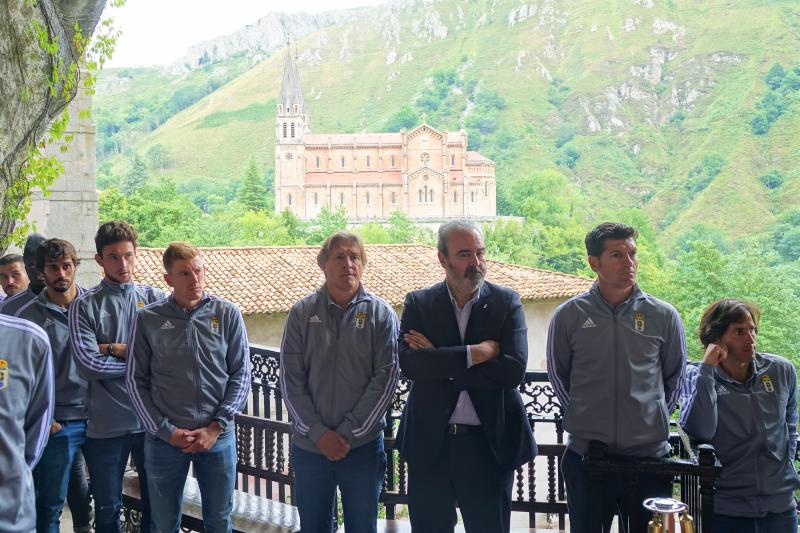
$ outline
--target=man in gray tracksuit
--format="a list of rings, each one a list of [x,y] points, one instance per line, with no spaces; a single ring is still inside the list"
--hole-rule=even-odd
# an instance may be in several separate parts
[[[724,469],[716,483],[714,502],[714,531],[720,533],[734,533],[755,531],[797,533],[797,515],[794,492],[800,485],[794,462],[797,443],[798,403],[797,379],[794,366],[784,357],[755,351],[759,311],[755,305],[735,299],[724,299],[711,304],[703,314],[699,330],[701,342],[705,350],[702,362],[688,366],[681,394],[681,413],[680,424],[688,434],[700,441],[712,443]]]
[[[101,225],[95,237],[97,252],[95,259],[104,270],[104,277],[98,285],[82,294],[69,308],[70,341],[75,362],[81,376],[88,382],[87,393],[88,422],[87,426],[86,459],[92,482],[96,515],[96,532],[101,533],[118,533],[120,529],[119,518],[122,501],[122,483],[129,456],[133,455],[139,475],[143,517],[141,530],[148,533],[150,524],[149,500],[144,463],[144,430],[133,409],[126,389],[125,376],[129,337],[136,313],[148,304],[164,298],[163,291],[134,283],[133,274],[135,267],[137,235],[134,229],[124,221],[110,221]]]
[[[40,327],[26,320],[0,315],[0,337],[2,344],[0,351],[0,443],[0,531],[7,533],[28,533],[35,530],[35,494],[31,471],[37,463],[47,442],[53,412],[54,394],[52,355],[47,335]]]
[[[638,502],[650,496],[672,495],[669,480],[641,480],[638,494],[631,498],[638,503],[635,509],[627,509],[628,494],[631,489],[623,479],[609,479],[603,495],[592,494],[581,458],[587,453],[590,440],[605,443],[610,454],[646,458],[664,457],[668,452],[669,417],[677,402],[685,359],[685,342],[681,320],[674,307],[641,291],[636,284],[636,231],[628,225],[604,222],[586,234],[586,244],[590,266],[597,275],[597,281],[588,292],[570,299],[559,307],[552,317],[548,333],[547,362],[549,378],[564,413],[564,429],[569,433],[568,448],[563,457],[562,466],[567,492],[571,531],[578,533],[589,531],[589,500],[592,496],[602,498],[603,522],[609,524],[616,510],[625,519],[630,513],[631,531],[646,531],[648,517],[639,510]]]
[[[204,529],[210,533],[231,532],[232,497],[236,476],[235,416],[245,405],[250,386],[249,347],[241,311],[229,301],[211,296],[204,292],[205,266],[200,252],[188,243],[171,243],[164,253],[165,280],[173,289],[172,296],[143,308],[136,320],[127,371],[127,387],[136,412],[148,433],[145,444],[145,457],[150,493],[159,495],[151,501],[153,526],[157,532],[176,532],[180,524],[184,485],[191,462],[201,494]]]
[[[382,434],[385,413],[394,394],[398,376],[397,345],[399,326],[397,316],[387,303],[366,291],[359,281],[367,260],[363,245],[355,234],[339,232],[327,238],[316,259],[327,280],[321,289],[297,302],[289,312],[281,347],[280,383],[292,424],[292,444],[291,459],[296,481],[296,499],[303,531],[325,533],[332,532],[334,495],[338,484],[342,497],[345,529],[351,533],[375,532],[377,522],[377,506],[386,463]]]
[[[21,307],[15,315],[35,323],[44,329],[48,336],[53,354],[55,375],[55,411],[50,430],[50,438],[41,460],[34,471],[34,479],[36,487],[37,532],[59,533],[60,519],[74,462],[85,442],[86,422],[85,397],[86,382],[79,376],[73,360],[69,341],[68,308],[84,290],[75,285],[75,277],[79,260],[74,246],[69,242],[59,239],[49,239],[41,244],[37,249],[36,267],[43,277],[46,286],[38,296]],[[73,513],[80,512],[82,516],[88,516],[88,494],[80,501],[82,509],[72,509]],[[89,531],[88,521],[81,531]]]

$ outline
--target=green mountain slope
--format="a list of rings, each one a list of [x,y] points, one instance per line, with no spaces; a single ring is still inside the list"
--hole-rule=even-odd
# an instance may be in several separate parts
[[[800,141],[797,137],[800,115],[795,91],[782,96],[782,112],[763,135],[754,134],[752,123],[769,88],[763,77],[776,62],[791,70],[800,58],[800,9],[795,1],[597,0],[570,1],[444,0],[432,2],[398,2],[372,9],[353,23],[321,30],[295,43],[313,133],[382,131],[403,106],[435,126],[452,130],[466,124],[472,146],[496,161],[499,184],[504,191],[517,177],[555,167],[579,184],[595,213],[614,207],[644,206],[667,244],[699,223],[732,238],[769,233],[785,210],[800,205]],[[215,68],[226,71],[225,84],[148,132],[131,133],[125,147],[100,154],[108,173],[122,177],[130,168],[132,151],[143,156],[158,145],[168,161],[158,172],[179,182],[189,179],[224,180],[239,179],[252,156],[263,169],[272,167],[274,135],[274,102],[278,93],[284,57],[282,51],[244,72],[247,58],[233,58],[178,79],[134,70],[104,72],[96,99],[97,114],[126,125],[133,101],[145,105],[166,98],[189,80],[209,79]],[[758,178],[773,171],[783,176],[783,184],[770,191]],[[98,122],[99,147],[112,137]],[[137,80],[148,80],[150,90],[137,90]],[[131,81],[127,90],[118,83],[124,73]],[[117,87],[111,94],[102,87]]]

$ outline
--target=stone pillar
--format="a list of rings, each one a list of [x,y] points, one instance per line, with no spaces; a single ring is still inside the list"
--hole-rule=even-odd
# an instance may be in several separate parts
[[[56,156],[63,166],[63,174],[50,186],[50,194],[46,198],[38,188],[33,194],[30,218],[35,224],[36,231],[50,238],[60,238],[71,242],[77,249],[81,262],[77,272],[77,283],[85,287],[92,287],[100,281],[100,270],[94,259],[95,252],[94,237],[98,227],[98,195],[96,187],[96,130],[91,116],[81,117],[91,111],[91,96],[86,94],[81,85],[75,98],[69,105],[70,120],[65,135],[73,137],[63,154],[59,143],[47,147],[45,153]]]

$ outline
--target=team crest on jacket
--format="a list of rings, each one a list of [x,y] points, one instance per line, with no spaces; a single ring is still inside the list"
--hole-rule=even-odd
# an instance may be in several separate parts
[[[140,300],[137,303],[137,307],[140,309],[145,307],[145,302]]]
[[[635,330],[639,332],[643,332],[645,328],[645,315],[639,311],[634,314],[634,324]]]
[[[8,364],[5,359],[0,359],[0,390],[6,389],[8,387],[9,377],[9,373]]]
[[[764,374],[761,378],[765,391],[770,393],[774,392],[774,387],[772,382],[769,376]]]
[[[215,316],[211,318],[211,327],[212,333],[217,334],[219,333],[220,329],[220,318],[217,316]]]
[[[360,311],[355,313],[356,323],[356,328],[359,329],[363,329],[365,325],[366,315],[367,317],[366,312]]]

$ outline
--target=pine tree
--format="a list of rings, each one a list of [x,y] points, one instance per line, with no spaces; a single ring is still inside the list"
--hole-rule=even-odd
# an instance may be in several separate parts
[[[246,172],[239,186],[238,195],[240,202],[245,206],[247,210],[257,212],[265,210],[267,206],[267,190],[266,185],[261,177],[255,162],[252,158]]]
[[[128,196],[146,184],[148,176],[148,171],[146,165],[138,155],[134,156],[133,165],[130,171],[123,179],[122,188],[124,194]]]

